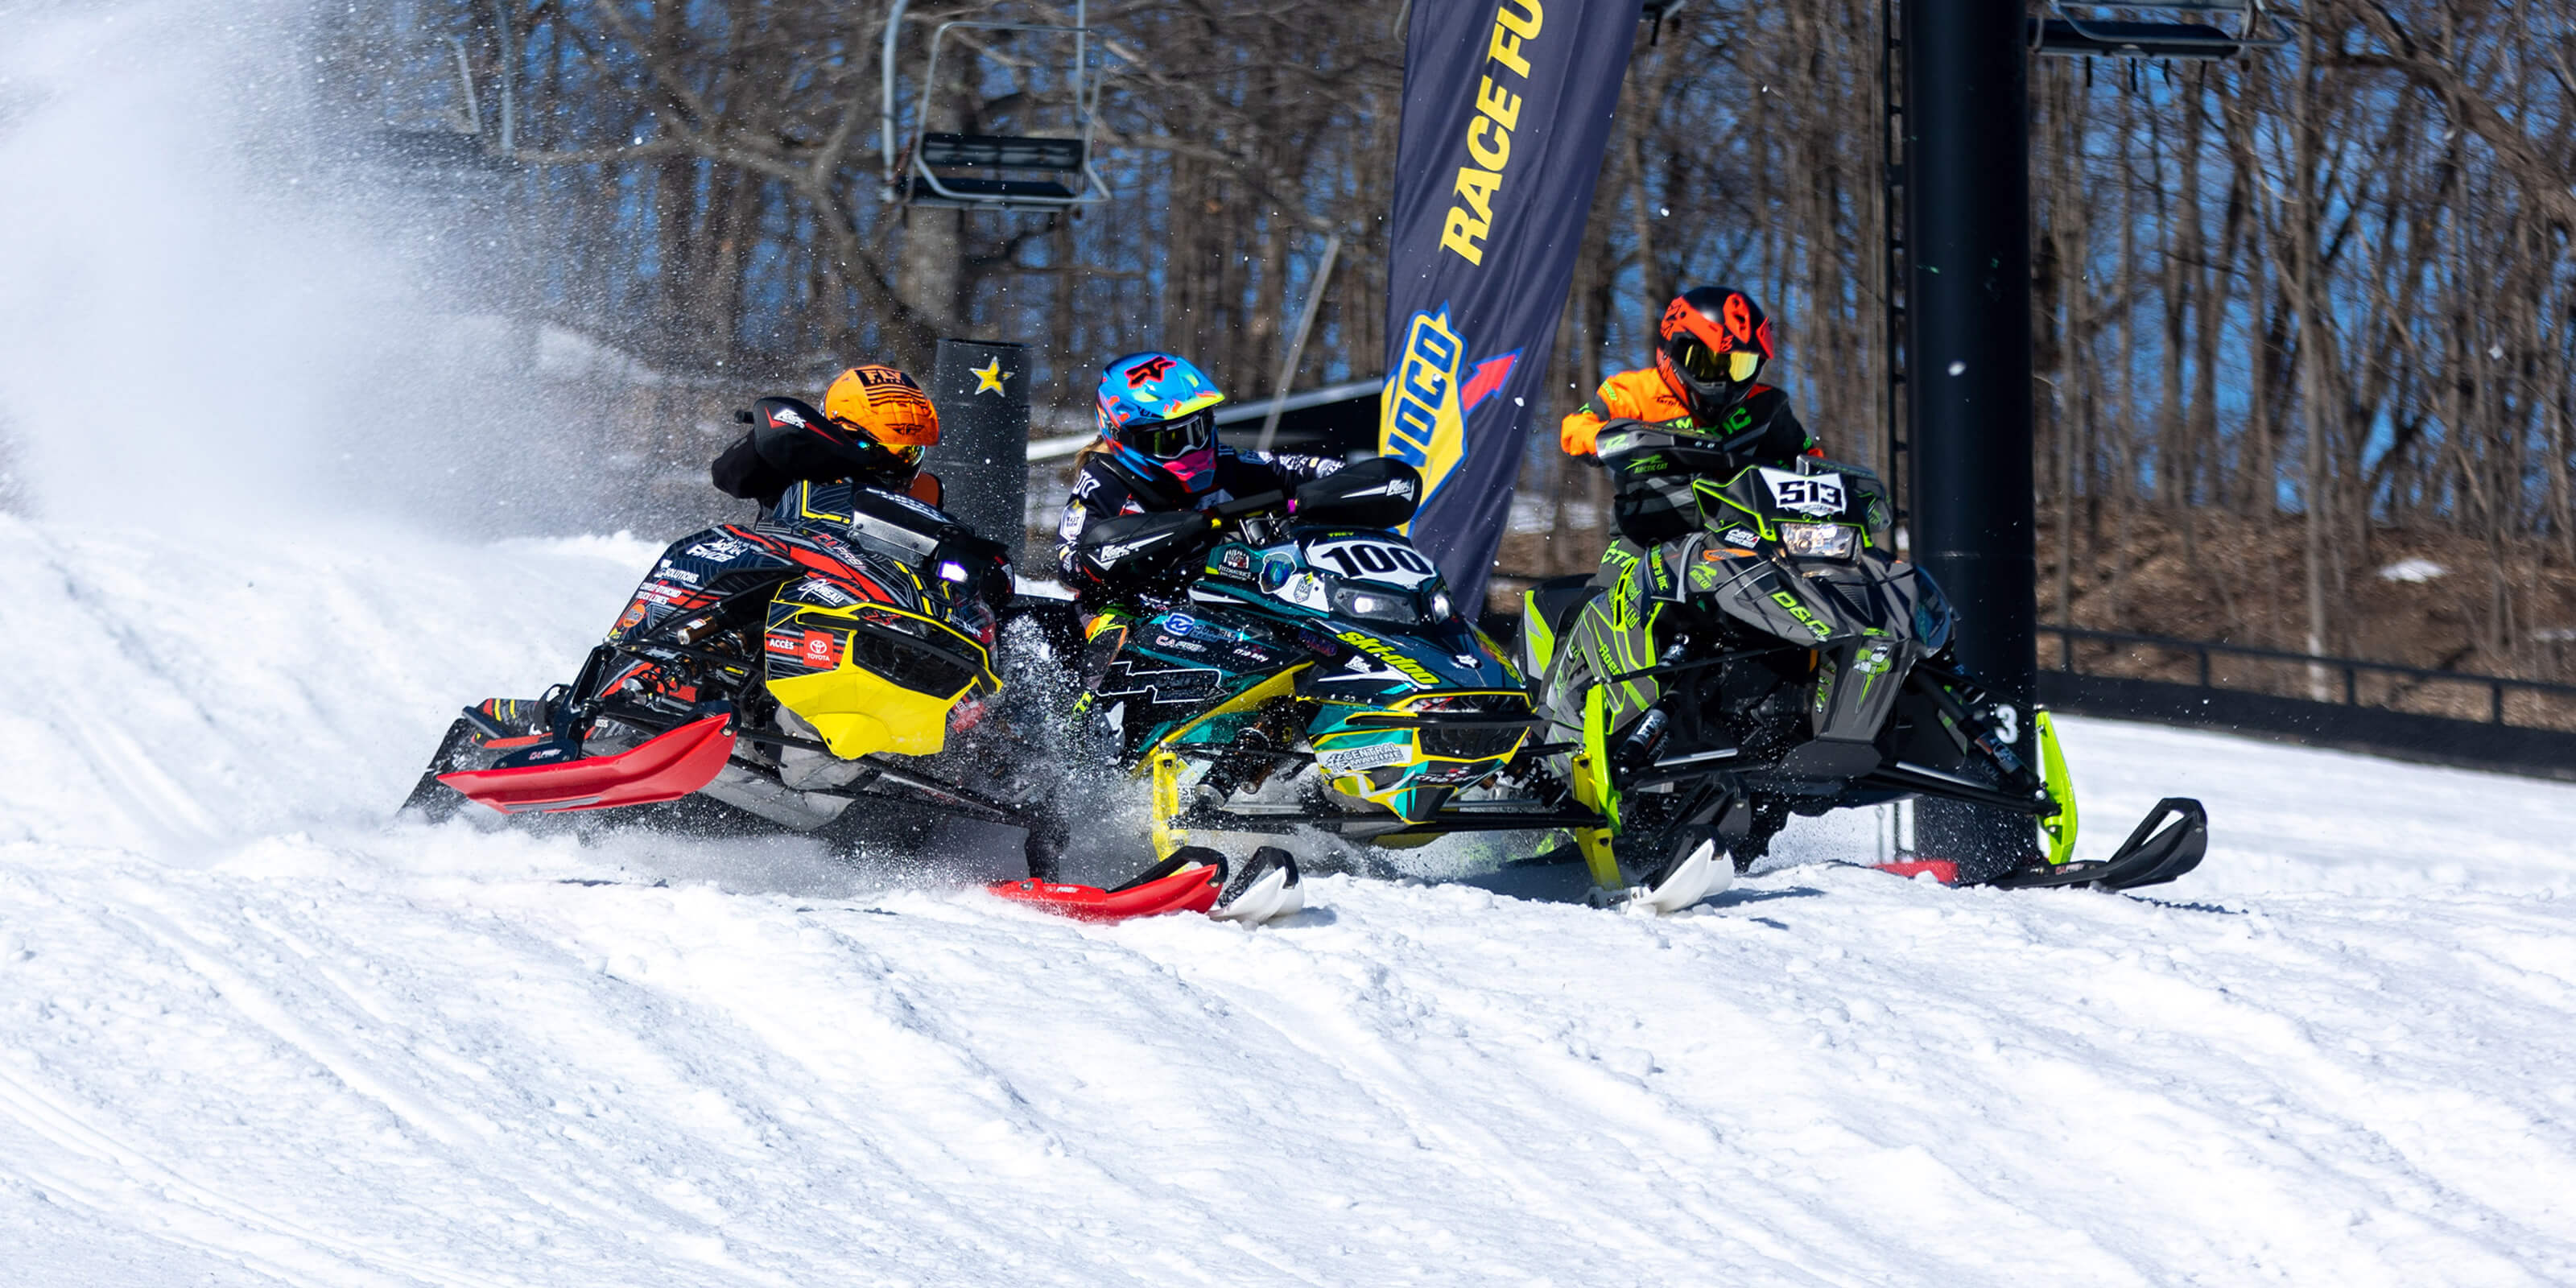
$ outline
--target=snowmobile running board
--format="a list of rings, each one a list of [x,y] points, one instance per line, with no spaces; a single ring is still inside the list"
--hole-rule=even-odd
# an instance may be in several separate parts
[[[575,756],[549,762],[440,774],[437,780],[464,796],[506,814],[599,809],[662,802],[684,797],[706,786],[727,763],[735,742],[730,713],[710,716],[672,729],[620,754],[601,756]]]

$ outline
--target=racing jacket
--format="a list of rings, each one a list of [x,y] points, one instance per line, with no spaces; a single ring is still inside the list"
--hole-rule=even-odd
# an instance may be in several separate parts
[[[1566,453],[1590,457],[1601,429],[1613,420],[1632,419],[1706,440],[1710,444],[1737,453],[1749,463],[1783,465],[1797,455],[1822,456],[1822,449],[1789,408],[1786,394],[1777,388],[1756,384],[1719,425],[1701,426],[1654,367],[1615,373],[1600,385],[1592,401],[1562,420],[1560,442]]]
[[[1220,445],[1217,449],[1216,483],[1210,490],[1192,498],[1171,483],[1139,476],[1106,453],[1092,453],[1083,459],[1059,524],[1058,564],[1066,585],[1087,608],[1104,599],[1157,589],[1157,583],[1184,575],[1167,553],[1141,566],[1113,564],[1104,568],[1080,557],[1079,544],[1084,532],[1097,522],[1122,515],[1171,512],[1187,508],[1205,510],[1231,500],[1273,490],[1285,491],[1338,469],[1340,463],[1323,457],[1243,451]]]
[[[1724,451],[1738,469],[1751,464],[1785,466],[1798,456],[1823,457],[1822,449],[1790,409],[1784,391],[1758,384],[1715,426],[1701,426],[1654,367],[1612,374],[1597,390],[1594,400],[1562,420],[1560,442],[1567,452],[1589,461],[1595,457],[1603,430],[1618,421],[1634,421],[1650,442],[1685,443]],[[1698,521],[1698,508],[1688,474],[1663,465],[1622,466],[1614,477],[1613,522],[1633,553],[1685,532]]]

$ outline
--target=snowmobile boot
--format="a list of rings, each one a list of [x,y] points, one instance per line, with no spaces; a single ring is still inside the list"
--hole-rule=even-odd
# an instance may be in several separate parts
[[[482,702],[464,710],[463,716],[486,741],[522,737],[549,732],[553,721],[549,704],[544,699],[488,698]]]

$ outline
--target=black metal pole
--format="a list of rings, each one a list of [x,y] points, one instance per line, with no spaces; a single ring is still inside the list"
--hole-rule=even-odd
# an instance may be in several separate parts
[[[943,481],[945,508],[981,535],[1008,544],[1015,566],[1024,563],[1030,397],[1026,375],[1027,345],[942,338],[937,343],[929,394],[940,416],[942,438],[925,463]]]
[[[1997,696],[2027,710],[2035,694],[2036,613],[2026,29],[2024,0],[1904,0],[1908,339],[1911,557],[1940,583],[1960,613],[1957,660]],[[1989,877],[2036,855],[2028,822],[1963,804],[1925,800],[1917,806],[1916,849],[1960,862],[1963,879]],[[2024,719],[2016,752],[2027,755],[2036,744]]]

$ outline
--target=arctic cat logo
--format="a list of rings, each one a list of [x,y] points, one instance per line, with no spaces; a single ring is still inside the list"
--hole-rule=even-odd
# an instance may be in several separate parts
[[[1379,660],[1419,687],[1430,688],[1439,685],[1438,678],[1400,650],[1363,632],[1344,631],[1337,634],[1337,639]]]

